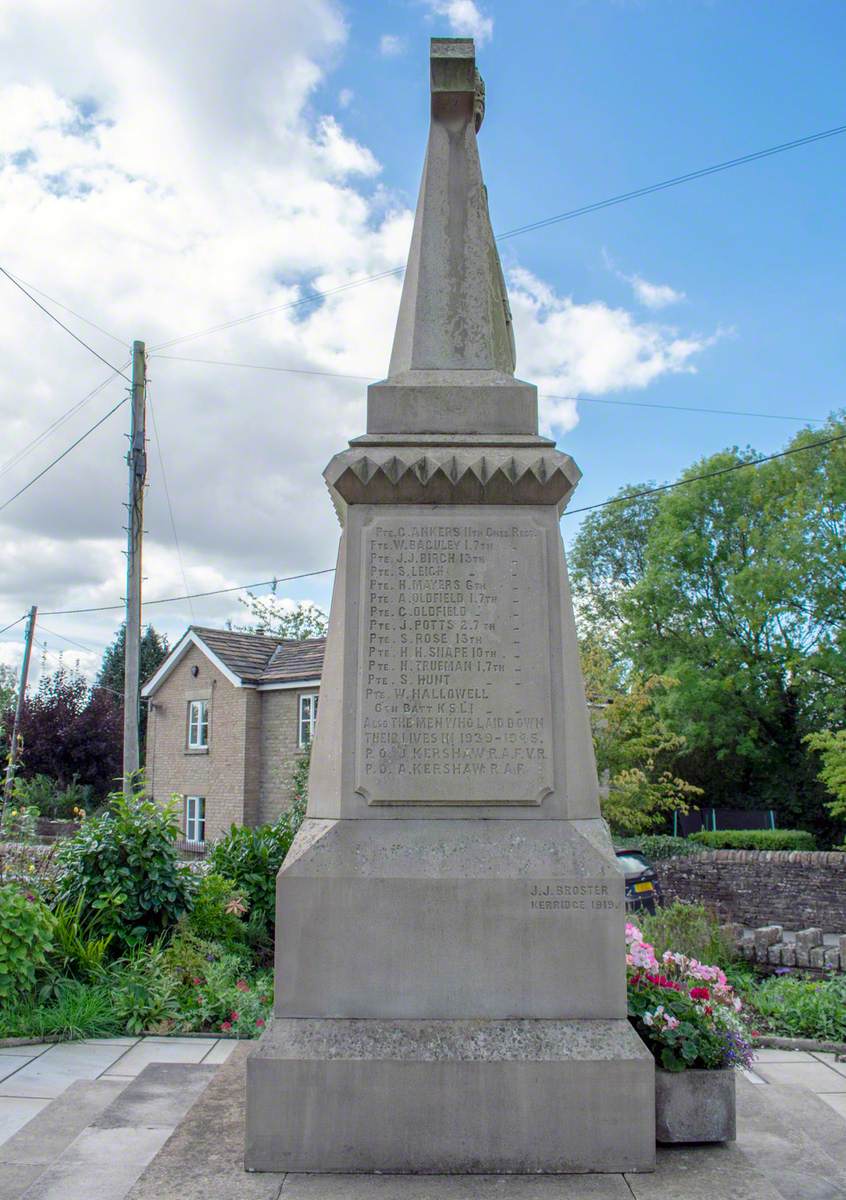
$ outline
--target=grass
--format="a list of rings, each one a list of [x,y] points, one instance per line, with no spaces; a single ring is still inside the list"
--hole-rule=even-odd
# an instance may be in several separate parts
[[[751,985],[744,985],[741,992],[746,1002],[761,1018],[761,1025],[765,1026],[767,1032],[780,1036],[811,1038],[817,1040],[846,1041],[846,976],[833,976],[828,979],[813,979],[784,975],[758,979]]]
[[[19,1005],[0,1014],[0,1037],[32,1037],[38,1039],[54,1035],[67,1040],[91,1037],[104,1037],[120,1035],[124,1030],[114,1008],[112,988],[106,984],[93,984],[67,980],[58,985],[52,998],[40,1003]]]

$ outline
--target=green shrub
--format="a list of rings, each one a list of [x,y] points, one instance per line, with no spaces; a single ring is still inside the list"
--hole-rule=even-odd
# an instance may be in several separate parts
[[[735,849],[769,851],[816,850],[816,840],[812,833],[802,830],[776,829],[774,830],[745,830],[699,831],[690,835],[689,840],[698,843],[706,849]]]
[[[2,825],[0,825],[0,838],[5,841],[16,843],[27,844],[35,840],[37,833],[37,822],[40,815],[39,809],[32,805],[25,805],[21,806],[13,804],[7,807],[2,817]]]
[[[702,904],[676,901],[669,905],[659,907],[654,915],[637,913],[633,920],[640,929],[646,942],[651,943],[659,960],[667,949],[709,964],[726,965],[734,958],[734,948],[720,930],[718,921]]]
[[[771,1028],[777,1035],[806,1037],[821,1040],[846,1041],[846,977],[840,976],[825,980],[810,980],[786,976],[771,976],[746,992],[747,1000],[764,1017]]]
[[[0,1001],[9,1003],[23,991],[29,991],[35,986],[37,970],[43,967],[52,944],[54,922],[51,914],[42,901],[16,884],[7,884],[0,887]]]
[[[114,937],[112,933],[100,934],[98,930],[98,914],[86,916],[84,912],[84,896],[79,896],[75,902],[61,901],[53,908],[54,928],[54,943],[49,956],[49,964],[58,977],[72,977],[84,979],[99,979],[108,960],[108,951]]]
[[[213,870],[231,881],[247,901],[251,912],[259,914],[272,930],[275,913],[275,892],[276,876],[304,816],[305,802],[301,797],[272,824],[251,828],[233,825],[228,834],[214,844],[208,857]]]
[[[233,881],[215,872],[211,872],[201,878],[194,896],[192,908],[183,921],[188,930],[197,937],[226,944],[243,943],[246,939],[246,927],[242,917],[247,912],[247,904]]]
[[[112,968],[114,1012],[123,1032],[134,1035],[150,1032],[169,1032],[179,1019],[178,982],[175,976],[169,972],[163,938],[148,947],[141,947],[134,950]]]
[[[57,857],[60,872],[56,898],[73,904],[82,896],[86,905],[101,915],[101,929],[126,946],[136,945],[170,928],[189,905],[194,883],[189,869],[178,862],[175,844],[178,829],[173,806],[162,807],[145,797],[143,783],[138,782],[128,796],[117,792],[110,797],[110,806],[102,815],[87,819],[80,830],[61,844]]]
[[[66,979],[60,983],[49,1001],[35,1004],[19,1001],[14,1005],[0,1005],[0,1037],[29,1037],[37,1039],[56,1036],[69,1039],[104,1037],[122,1035],[125,1031],[115,1010],[113,990],[110,983],[89,984]]]
[[[690,840],[670,835],[653,834],[629,839],[615,843],[620,848],[636,849],[641,851],[649,861],[654,862],[674,857],[683,857],[702,852],[702,847],[696,844],[691,844]]]
[[[89,785],[82,785],[76,776],[64,787],[46,774],[39,773],[27,779],[20,777],[15,780],[13,794],[15,805],[35,807],[41,816],[53,819],[71,819],[93,808],[95,803],[94,789]]]

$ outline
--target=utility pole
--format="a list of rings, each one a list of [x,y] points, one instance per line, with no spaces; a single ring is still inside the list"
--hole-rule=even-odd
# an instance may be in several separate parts
[[[29,612],[25,636],[25,644],[10,746],[3,794],[2,817],[5,817],[5,810],[11,796],[18,750],[19,731],[28,679],[29,668],[37,614],[37,606],[33,605]]]
[[[139,735],[139,717],[142,563],[143,508],[146,474],[146,355],[144,342],[134,341],[133,348],[132,384],[131,394],[132,406],[129,450],[127,455],[128,473],[127,576],[126,599],[123,764],[124,787],[128,789],[130,777],[140,768]]]

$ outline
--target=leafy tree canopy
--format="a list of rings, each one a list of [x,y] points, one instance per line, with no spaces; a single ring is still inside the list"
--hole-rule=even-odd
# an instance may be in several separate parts
[[[100,671],[95,686],[109,689],[120,697],[123,696],[124,684],[126,628],[123,623],[118,630],[112,643],[104,653]],[[140,678],[143,683],[153,675],[169,653],[168,639],[150,625],[143,631],[140,644]]]
[[[233,627],[241,632],[271,635],[283,639],[300,640],[325,636],[328,628],[328,617],[320,608],[308,601],[296,603],[278,596],[274,592],[260,597],[248,592],[247,599],[239,598],[249,611],[251,622]]]
[[[682,775],[706,789],[706,804],[776,808],[784,825],[826,823],[814,765],[802,738],[820,725],[843,726],[846,715],[846,442],[840,442],[597,511],[585,519],[571,557],[577,612],[584,637],[603,646],[624,675],[671,677],[679,682],[657,701],[662,718],[687,744],[676,760]],[[753,452],[730,449],[693,464],[682,478],[708,474],[758,458]],[[846,419],[835,415],[822,430],[803,430],[789,443],[789,450],[846,433]]]

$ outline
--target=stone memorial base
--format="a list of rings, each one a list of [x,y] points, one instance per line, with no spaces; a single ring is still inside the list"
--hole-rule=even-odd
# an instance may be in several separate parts
[[[372,1020],[323,1018],[277,1020],[248,1059],[246,1168],[257,1171],[343,1173],[355,1172],[502,1174],[647,1171],[654,1169],[655,1143],[652,1058],[626,1020]]]

